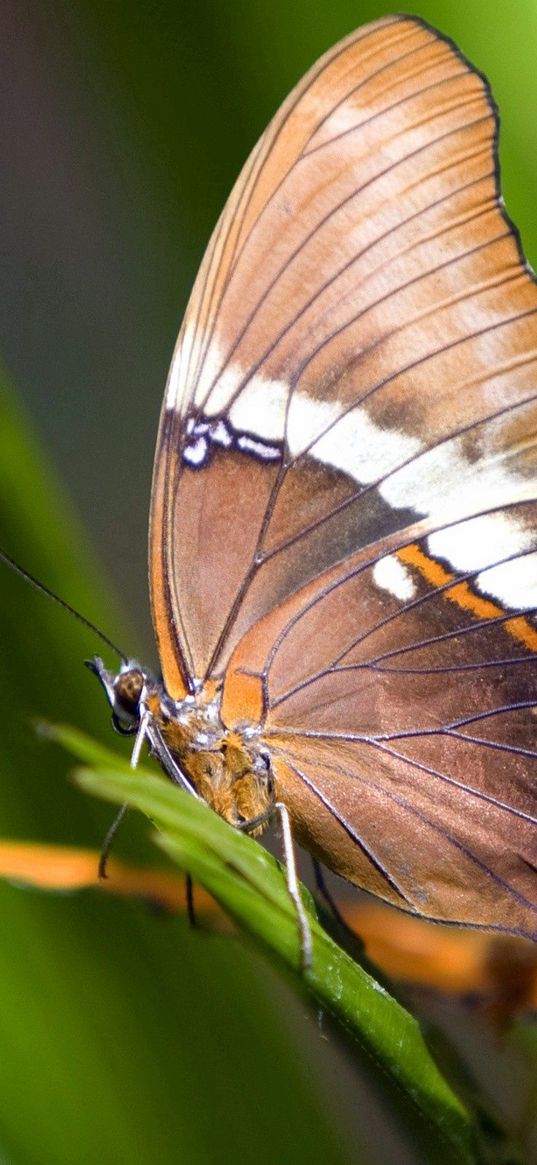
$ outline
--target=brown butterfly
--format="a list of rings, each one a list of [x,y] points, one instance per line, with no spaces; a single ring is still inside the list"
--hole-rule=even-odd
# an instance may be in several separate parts
[[[234,826],[260,830],[278,805],[283,822],[291,890],[299,912],[304,962],[309,958],[308,930],[295,879],[290,833],[330,869],[404,910],[437,919],[537,937],[536,722],[537,700],[537,289],[499,195],[495,107],[486,83],[448,40],[414,17],[387,17],[354,33],[326,54],[291,93],[252,153],[226,205],[203,260],[173,357],[160,425],[151,502],[150,561],[152,608],[164,683],[129,661],[115,677],[94,661],[120,724],[138,730],[135,760],[145,738],[172,780],[203,799]]]

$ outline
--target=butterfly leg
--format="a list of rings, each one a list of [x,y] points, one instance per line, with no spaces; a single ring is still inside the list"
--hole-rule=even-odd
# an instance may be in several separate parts
[[[148,730],[151,719],[151,715],[148,709],[144,708],[141,714],[138,728],[131,756],[130,767],[135,770],[138,765],[142,747],[145,739],[148,734]]]
[[[194,929],[197,927],[197,922],[194,901],[194,889],[192,877],[187,873],[185,876],[185,891],[186,911],[190,927]]]
[[[106,869],[109,856],[118,830],[128,810],[129,806],[125,803],[121,807],[113,821],[105,837],[101,847],[98,869],[99,879],[107,879]],[[141,750],[147,732],[150,716],[146,709],[141,718],[136,733],[136,737],[130,763],[131,768],[136,768],[139,762]]]
[[[306,911],[301,898],[296,863],[295,849],[288,810],[283,802],[275,802],[268,810],[251,820],[240,824],[238,828],[245,832],[252,832],[260,826],[271,820],[276,814],[279,818],[286,875],[287,890],[295,908],[298,927],[300,950],[299,971],[303,973],[311,967],[313,952],[311,931]]]
[[[311,967],[313,954],[311,930],[305,909],[300,894],[300,890],[296,864],[296,856],[289,815],[287,808],[283,802],[275,802],[274,809],[279,815],[286,873],[287,889],[295,907],[297,918],[300,942],[300,964],[299,968],[302,974]]]
[[[107,878],[106,869],[109,857],[116,835],[123,820],[129,808],[128,804],[124,803],[119,810],[106,834],[102,844],[99,858],[98,871],[98,876],[100,880]]]
[[[366,959],[364,942],[360,935],[346,920],[339,909],[326,883],[323,868],[317,859],[313,858],[312,862],[316,886],[319,894],[324,900],[340,932],[339,939],[353,958],[365,963]]]
[[[155,719],[153,714],[149,708],[141,706],[140,720],[130,762],[131,768],[135,769],[139,762],[143,741],[147,738],[150,751],[156,758],[171,781],[190,795],[198,798],[198,794],[195,789],[174,758]]]
[[[316,858],[312,858],[312,864],[317,891],[328,907],[335,921],[340,928],[354,935],[354,933],[342,915],[334,898],[328,887],[324,876],[324,872],[320,862]]]

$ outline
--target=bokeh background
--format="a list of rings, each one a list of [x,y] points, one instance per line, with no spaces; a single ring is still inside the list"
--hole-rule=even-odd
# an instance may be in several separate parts
[[[289,89],[321,53],[358,25],[393,10],[389,3],[333,0],[3,0],[0,17],[1,163],[0,204],[0,347],[8,394],[1,410],[0,541],[8,551],[150,664],[155,664],[146,586],[146,527],[154,440],[167,367],[192,280],[225,197],[257,137]],[[82,899],[39,899],[5,886],[0,891],[0,1165],[127,1162],[270,1161],[414,1161],[413,1149],[397,1140],[388,1116],[370,1095],[367,1078],[333,1036],[322,1040],[314,1018],[258,957],[228,940],[193,936],[179,923],[150,917],[138,905]],[[107,727],[102,697],[79,663],[96,645],[3,570],[0,576],[0,692],[3,710],[3,746],[0,752],[0,818],[2,835],[98,845],[108,817],[67,784],[65,760],[35,740],[30,717],[68,719],[102,734]],[[502,116],[501,155],[505,204],[521,231],[527,256],[537,264],[537,3],[533,0],[431,0],[412,4],[412,11],[439,26],[490,79]],[[144,825],[134,823],[121,843],[124,853],[150,860]],[[32,436],[23,441],[10,398],[16,389]],[[46,460],[36,463],[33,440],[43,442]]]

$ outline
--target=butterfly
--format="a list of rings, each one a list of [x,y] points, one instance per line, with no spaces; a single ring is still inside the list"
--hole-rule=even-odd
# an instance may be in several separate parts
[[[337,874],[411,914],[537,938],[536,724],[537,684],[537,287],[499,193],[496,110],[487,84],[452,42],[418,19],[395,15],[361,28],[324,55],[287,98],[248,159],[218,222],[199,271],[171,364],[158,435],[151,502],[149,563],[153,619],[163,677],[161,682],[130,660],[114,675],[94,660],[120,728],[137,731],[136,759],[144,739],[171,778],[237,827],[260,833],[277,806],[285,831]],[[288,875],[307,959],[309,935],[288,845]]]

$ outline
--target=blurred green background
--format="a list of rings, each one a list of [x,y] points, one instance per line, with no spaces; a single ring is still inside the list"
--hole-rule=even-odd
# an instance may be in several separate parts
[[[391,11],[392,5],[344,0],[248,0],[3,0],[0,22],[2,121],[0,213],[0,350],[9,389],[16,386],[33,431],[44,443],[50,467],[37,460],[34,445],[21,435],[9,393],[0,409],[0,544],[149,664],[155,664],[146,589],[146,530],[153,447],[167,367],[187,296],[211,229],[242,163],[280,101],[316,57],[355,26]],[[257,1161],[387,1162],[416,1160],[412,1147],[396,1139],[387,1115],[334,1037],[324,1041],[306,1007],[254,956],[232,941],[190,934],[183,923],[152,917],[139,905],[84,898],[42,898],[0,886],[0,1161],[16,1165]],[[103,698],[80,661],[99,646],[5,570],[0,571],[0,691],[3,704],[0,827],[2,835],[98,845],[109,818],[105,810],[92,805],[66,782],[66,760],[34,739],[30,718],[68,719],[105,736],[108,727]],[[450,36],[490,79],[502,114],[501,156],[506,207],[521,230],[527,256],[537,264],[537,2],[432,0],[411,7]],[[122,852],[151,860],[142,822],[124,829]],[[52,465],[75,503],[71,512],[51,478]],[[113,583],[109,591],[97,574],[97,556]]]

